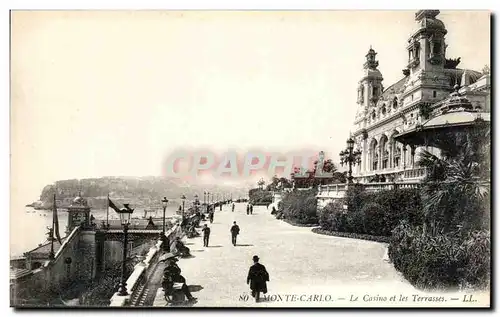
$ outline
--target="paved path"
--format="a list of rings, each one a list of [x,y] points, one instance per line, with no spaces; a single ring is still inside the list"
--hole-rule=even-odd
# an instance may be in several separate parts
[[[192,294],[198,298],[197,307],[282,306],[360,306],[355,302],[349,302],[350,294],[380,296],[388,291],[417,293],[413,287],[398,274],[391,264],[383,260],[386,249],[386,245],[375,242],[319,235],[311,232],[311,228],[296,227],[275,219],[265,207],[255,206],[253,215],[246,215],[245,204],[237,204],[235,212],[230,212],[230,206],[224,206],[223,211],[216,211],[214,223],[209,225],[211,229],[210,246],[205,248],[201,237],[186,240],[194,257],[187,259],[180,259],[179,264],[190,288],[198,290]],[[258,255],[270,274],[270,281],[268,285],[270,300],[256,304],[249,295],[249,289],[246,283],[246,277],[254,255]],[[236,248],[231,244],[230,229],[233,221],[237,222],[241,229]],[[166,306],[160,289],[158,289],[153,306]]]

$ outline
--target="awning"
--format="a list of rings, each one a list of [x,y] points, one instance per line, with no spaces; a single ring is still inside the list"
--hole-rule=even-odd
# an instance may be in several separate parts
[[[453,111],[435,117],[420,125],[416,125],[413,129],[406,131],[394,136],[394,139],[399,142],[404,144],[418,146],[433,146],[433,140],[436,139],[436,135],[445,134],[451,132],[456,132],[463,131],[475,127],[490,126],[490,113],[486,112],[464,111]]]

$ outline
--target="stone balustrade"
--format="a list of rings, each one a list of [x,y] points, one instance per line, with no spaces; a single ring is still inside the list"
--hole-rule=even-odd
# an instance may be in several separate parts
[[[420,168],[416,168],[407,170],[404,171],[404,178],[407,179],[417,179],[422,178],[426,176],[426,168],[422,168],[424,167]]]
[[[160,240],[149,250],[144,260],[143,260],[135,266],[133,271],[126,282],[127,289],[129,294],[125,296],[121,296],[116,292],[111,299],[110,307],[121,307],[131,305],[131,299],[139,297],[136,293],[143,291],[142,285],[146,284],[154,272],[160,256],[163,242]],[[176,224],[164,234],[171,240],[181,232],[180,226]]]
[[[325,207],[328,203],[338,200],[342,199],[346,196],[347,190],[349,185],[344,183],[340,184],[322,185],[318,187],[317,201],[317,205],[318,211]],[[416,181],[406,181],[404,182],[395,182],[391,183],[385,182],[369,183],[355,184],[359,186],[363,186],[365,191],[370,192],[375,192],[383,190],[401,189],[414,188],[419,188],[422,182]]]

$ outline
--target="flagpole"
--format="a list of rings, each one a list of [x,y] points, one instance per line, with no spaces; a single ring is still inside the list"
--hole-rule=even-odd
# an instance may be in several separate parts
[[[54,192],[53,199],[54,197],[53,204],[53,212],[52,227],[50,239],[51,239],[51,250],[49,256],[50,259],[53,259],[55,255],[54,252],[54,238],[55,220],[55,213],[57,209],[56,202],[56,195]]]
[[[108,193],[106,203],[106,226],[110,225],[109,224],[109,191]]]

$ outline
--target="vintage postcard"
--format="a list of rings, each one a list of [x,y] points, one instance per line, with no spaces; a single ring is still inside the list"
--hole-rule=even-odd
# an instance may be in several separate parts
[[[323,307],[490,308],[491,120],[490,11],[425,10],[401,11],[11,11],[10,67],[11,107],[10,303],[12,307],[163,307],[223,307]]]

